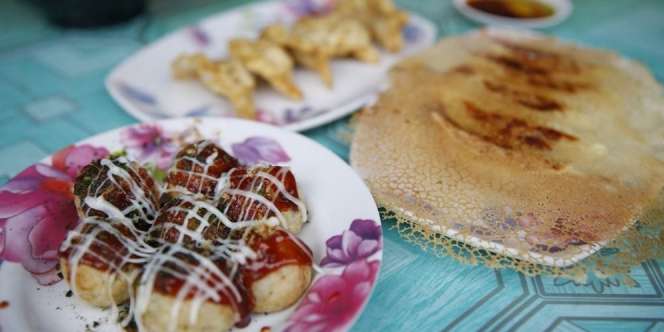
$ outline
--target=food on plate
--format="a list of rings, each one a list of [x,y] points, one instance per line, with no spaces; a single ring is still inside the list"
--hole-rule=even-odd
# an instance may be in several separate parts
[[[298,87],[294,84],[292,71],[294,66],[293,61],[289,55],[278,45],[272,42],[265,40],[234,39],[229,42],[229,51],[232,58],[240,62],[252,73],[257,75],[268,82],[271,86],[284,95],[292,99],[297,100],[302,99],[302,94]]]
[[[259,38],[255,40],[240,38],[230,40],[228,47],[230,60],[210,60],[203,54],[181,55],[173,60],[171,67],[173,75],[176,79],[199,79],[208,89],[228,98],[241,116],[249,118],[255,117],[252,96],[255,84],[252,74],[266,81],[278,92],[294,100],[301,100],[303,95],[293,78],[293,70],[296,63],[318,73],[326,86],[333,87],[333,80],[330,62],[333,58],[350,57],[370,64],[379,61],[379,51],[373,46],[372,41],[378,42],[382,47],[391,52],[399,52],[403,46],[402,30],[408,21],[408,15],[396,7],[391,0],[345,0],[339,2],[334,10],[329,13],[299,18],[291,27],[280,23],[269,25],[262,30]]]
[[[173,74],[176,79],[197,79],[202,83],[210,90],[229,99],[231,103],[241,116],[248,117],[253,117],[255,112],[253,100],[253,92],[256,86],[254,78],[249,71],[241,62],[232,59],[228,60],[212,61],[201,53],[179,55],[172,64]]]
[[[360,22],[353,18],[333,15],[318,17],[306,17],[299,20],[289,29],[282,24],[269,25],[261,32],[261,37],[283,46],[291,52],[297,63],[318,72],[323,80],[328,86],[332,86],[332,78],[329,63],[332,58],[343,57],[352,57],[364,62],[372,63],[378,61],[379,54],[372,44],[370,34]]]
[[[634,224],[664,192],[664,154],[661,145],[664,140],[664,112],[661,87],[643,66],[610,52],[582,47],[537,34],[496,29],[490,29],[442,40],[438,45],[395,66],[392,72],[392,86],[375,105],[363,111],[358,120],[351,153],[352,164],[367,182],[378,201],[405,216],[418,227],[474,243],[498,252],[550,265],[567,265]]]
[[[249,233],[246,240],[249,247],[256,253],[255,257],[250,258],[242,268],[241,277],[244,285],[253,299],[254,305],[253,312],[268,313],[283,310],[296,302],[306,290],[311,281],[312,275],[312,254],[309,248],[299,239],[290,232],[283,229],[262,226]]]
[[[73,189],[77,210],[82,221],[74,230],[70,231],[61,253],[60,263],[64,278],[69,282],[74,293],[91,304],[101,307],[106,307],[126,301],[130,295],[130,286],[139,267],[132,262],[141,254],[136,243],[142,235],[153,224],[158,208],[158,187],[145,168],[120,156],[114,159],[103,159],[94,161],[82,169],[77,178]]]
[[[374,62],[378,61],[379,56],[378,52],[371,43],[371,38],[368,32],[358,20],[339,16],[330,15],[321,17],[306,17],[297,21],[292,28],[291,44],[296,48],[303,51],[326,54],[330,57],[353,57],[365,62]]]
[[[333,79],[330,64],[331,56],[323,52],[316,51],[312,48],[308,49],[299,47],[295,41],[292,34],[284,24],[272,24],[264,28],[261,33],[261,38],[277,43],[288,50],[294,59],[296,63],[315,71],[320,75],[322,80],[328,87],[332,87]]]
[[[239,165],[237,160],[215,144],[208,140],[203,140],[187,145],[180,150],[176,156],[173,164],[168,173],[165,185],[167,191],[183,191],[202,195],[209,199],[214,199],[220,189],[224,184],[222,175]]]
[[[124,219],[114,219],[94,217],[88,217],[69,233],[60,256],[60,266],[64,279],[69,283],[73,293],[85,301],[96,306],[106,308],[127,301],[131,295],[131,286],[140,267],[132,262],[136,247],[134,243],[137,239],[136,230],[132,230],[133,226]]]
[[[82,221],[68,236],[60,251],[62,272],[74,293],[84,301],[100,307],[127,307],[130,313],[120,321],[123,326],[135,325],[138,331],[224,331],[249,324],[251,312],[270,313],[285,309],[293,304],[304,294],[312,279],[312,252],[296,235],[307,219],[306,207],[300,198],[295,177],[289,168],[281,166],[241,166],[236,159],[212,142],[203,140],[185,146],[179,151],[164,183],[156,183],[145,169],[124,157],[98,160],[86,166],[76,180],[74,188]]]
[[[401,35],[402,30],[408,22],[408,15],[403,11],[398,9],[391,0],[344,0],[339,2],[332,15],[357,19],[370,31],[371,37],[379,43],[383,47],[391,52],[397,52],[401,50],[403,46],[403,39]]]
[[[234,223],[211,202],[202,197],[188,193],[178,193],[177,196],[171,198],[162,206],[159,217],[150,231],[150,240],[161,242],[174,243],[193,248],[214,246],[216,240],[225,239],[231,235],[232,227],[236,225],[243,230],[247,226]]]
[[[162,246],[146,264],[143,275],[137,289],[137,325],[147,332],[172,331],[227,331],[236,324],[245,322],[250,312],[250,301],[242,284],[236,280],[237,272],[232,261],[215,252],[206,254],[174,244]],[[220,253],[227,248],[217,248]]]
[[[304,202],[299,197],[298,188],[293,174],[289,168],[284,166],[258,166],[254,167],[240,167],[230,170],[227,175],[227,186],[222,189],[219,195],[219,208],[233,221],[274,218],[282,228],[294,233],[299,233],[308,217]]]
[[[156,184],[147,170],[136,163],[121,157],[119,158],[97,160],[83,168],[77,178],[73,191],[78,212],[81,218],[96,216],[101,217],[119,218],[124,217],[129,218],[135,227],[143,231],[149,228],[154,221],[158,207],[159,194]]]

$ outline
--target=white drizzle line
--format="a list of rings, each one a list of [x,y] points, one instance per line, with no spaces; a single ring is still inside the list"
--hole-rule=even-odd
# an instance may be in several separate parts
[[[208,174],[210,166],[212,166],[219,155],[218,151],[220,148],[210,141],[203,141],[194,144],[196,151],[194,155],[200,155],[208,146],[212,145],[216,148],[214,152],[206,158],[205,163],[203,163],[194,157],[188,156],[183,156],[176,159],[169,173],[170,174],[183,174],[187,175],[187,179],[184,188],[187,191],[193,179],[200,178],[198,189],[194,191],[199,194],[202,190],[202,187],[206,181],[216,181],[215,189],[225,184],[222,182],[223,176],[219,178],[213,177]],[[187,161],[191,163],[191,169],[189,170],[178,168],[179,161]],[[201,172],[194,171],[197,165],[203,170]],[[179,184],[175,187],[182,187]]]
[[[229,183],[234,173],[240,170],[245,170],[246,174],[242,175],[238,182],[241,186],[246,180],[251,179],[251,183],[248,190],[236,189],[225,187],[215,194],[216,201],[225,194],[231,195],[231,202],[235,195],[244,197],[242,212],[238,219],[245,220],[250,219],[256,216],[249,215],[252,210],[252,206],[257,203],[266,207],[276,216],[282,226],[287,229],[292,229],[289,224],[294,220],[288,220],[276,206],[274,202],[281,195],[291,202],[297,207],[300,217],[303,222],[307,220],[307,210],[303,201],[288,192],[283,183],[290,169],[286,167],[281,167],[276,176],[268,173],[273,167],[258,166],[253,168],[234,168],[229,171],[227,177]],[[273,184],[277,189],[278,193],[270,200],[261,195],[257,194],[267,184],[263,179],[269,182],[268,186]],[[222,213],[226,214],[231,206],[230,202]],[[253,209],[254,212],[258,209]]]
[[[145,331],[142,318],[154,289],[154,284],[159,271],[183,280],[183,285],[176,295],[170,318],[170,332],[175,330],[180,308],[191,290],[196,289],[190,301],[189,323],[194,324],[202,304],[209,300],[217,302],[221,300],[220,293],[228,297],[234,309],[236,322],[240,319],[238,304],[245,300],[233,281],[239,271],[240,265],[246,265],[249,259],[256,259],[256,253],[246,244],[243,236],[238,239],[216,239],[212,241],[211,255],[207,257],[183,246],[186,235],[199,243],[204,243],[203,233],[206,228],[211,226],[208,220],[213,216],[226,227],[233,231],[246,230],[263,223],[272,227],[281,225],[288,230],[288,222],[273,202],[282,195],[296,206],[303,221],[307,221],[307,212],[303,201],[288,192],[282,183],[290,169],[282,167],[275,177],[267,172],[273,168],[257,167],[248,169],[240,179],[240,184],[251,178],[251,183],[248,190],[226,188],[232,175],[238,168],[233,169],[216,179],[207,174],[210,166],[217,157],[216,152],[206,158],[206,165],[193,158],[186,157],[192,164],[192,171],[196,165],[203,167],[203,173],[175,169],[188,175],[186,187],[177,186],[168,190],[183,194],[176,197],[182,201],[164,212],[187,212],[181,224],[168,222],[159,227],[174,227],[179,233],[177,243],[160,243],[156,248],[149,245],[144,239],[149,231],[143,232],[137,229],[133,221],[125,216],[139,210],[139,220],[148,221],[151,226],[156,218],[155,205],[146,196],[142,188],[149,188],[138,173],[124,157],[115,160],[128,166],[136,175],[142,186],[138,187],[129,173],[109,160],[102,160],[101,165],[108,168],[104,181],[110,181],[124,191],[115,176],[128,182],[132,199],[130,207],[121,210],[100,196],[99,192],[84,199],[86,205],[107,215],[108,219],[88,217],[68,234],[62,250],[70,249],[69,262],[70,280],[76,280],[79,263],[84,254],[90,254],[109,265],[112,275],[107,286],[109,295],[116,277],[123,278],[131,286],[136,276],[124,270],[131,264],[144,265],[136,293],[130,292],[129,313],[120,324],[125,327],[134,317],[139,331]],[[194,175],[201,178],[200,186],[204,179],[217,181],[214,193],[215,201],[224,194],[245,197],[238,222],[231,222],[226,215],[231,204],[222,212],[217,207],[198,196],[193,196],[187,189]],[[117,264],[88,250],[92,244],[107,246],[96,237],[102,231],[114,236],[130,253]],[[259,220],[250,212],[255,203],[263,205],[275,216]],[[257,193],[266,185],[265,179],[279,191],[271,201]],[[290,232],[286,232],[305,253],[311,255],[307,247]],[[214,264],[215,260],[224,260],[229,272],[225,273]],[[195,266],[179,258],[178,254],[187,255],[199,263]],[[186,225],[193,218],[200,223],[196,230],[189,230]],[[115,321],[119,312],[117,303],[112,304],[112,316]],[[211,143],[203,142],[196,147],[199,153]],[[191,204],[192,208],[185,210],[179,205],[185,202]],[[122,227],[130,232],[130,236],[125,236],[118,230]],[[74,294],[78,293],[75,281],[70,283]],[[198,215],[202,208],[208,211],[202,216]],[[211,278],[222,283],[208,283]],[[106,183],[102,182],[97,188],[104,188]],[[84,228],[91,228],[87,233],[82,232]],[[75,245],[73,239],[80,239]]]
[[[94,193],[89,193],[89,197],[97,198],[103,195],[101,191],[109,188],[120,190],[125,193],[129,200],[131,205],[119,212],[123,217],[135,212],[140,215],[136,218],[151,224],[155,221],[156,207],[153,202],[147,196],[143,188],[151,188],[142,178],[140,174],[139,169],[135,169],[129,161],[124,156],[113,160],[107,159],[100,160],[100,165],[102,169],[97,176],[92,182],[99,181],[102,176],[104,176]],[[136,179],[126,170],[114,163],[116,162],[126,165],[136,175]],[[129,188],[128,193],[121,182],[126,183]],[[91,209],[96,209],[91,206],[87,206]],[[106,168],[106,173],[102,170]]]
[[[233,274],[226,275],[213,261],[226,258],[222,255],[214,254],[209,258],[188,249],[179,244],[168,244],[160,248],[145,266],[137,291],[137,297],[135,319],[140,330],[144,330],[142,319],[143,314],[147,308],[154,290],[155,279],[159,273],[167,273],[176,278],[183,280],[183,284],[175,297],[174,304],[171,308],[170,317],[169,331],[175,331],[180,308],[189,293],[195,288],[195,293],[191,300],[192,305],[190,309],[189,323],[195,323],[200,306],[207,301],[219,302],[222,298],[220,294],[228,296],[236,314],[236,320],[239,320],[239,309],[236,305],[244,300],[243,296],[233,282]],[[188,255],[199,264],[195,266],[178,257],[177,254]],[[210,280],[218,280],[222,283],[207,282]],[[175,268],[168,268],[169,263],[175,266]]]
[[[182,244],[187,236],[201,247],[206,241],[203,235],[207,228],[220,225],[211,225],[209,220],[214,217],[225,227],[232,231],[254,227],[263,224],[273,225],[274,221],[269,219],[261,220],[256,220],[250,219],[233,222],[215,206],[199,197],[185,194],[176,197],[180,202],[161,211],[161,213],[176,215],[183,213],[184,215],[182,224],[166,220],[163,224],[155,225],[153,229],[162,232],[169,229],[174,229],[178,231],[178,238],[176,243]],[[198,222],[196,229],[189,229],[189,222],[193,220]],[[191,207],[183,207],[187,202]]]
[[[61,250],[71,250],[68,256],[69,283],[74,295],[79,296],[79,291],[76,282],[81,259],[86,254],[91,256],[108,266],[108,272],[110,276],[106,285],[106,293],[112,297],[112,287],[118,277],[131,286],[135,277],[130,269],[132,264],[142,264],[150,258],[154,250],[142,240],[144,233],[136,229],[133,222],[126,217],[118,218],[101,219],[96,217],[89,217],[84,220],[73,230],[69,232]],[[118,263],[101,256],[89,249],[93,244],[110,249],[117,249],[108,247],[107,243],[98,239],[98,235],[105,231],[109,237],[114,237],[129,252]],[[119,315],[118,305],[113,298],[111,309],[112,320],[117,320]],[[132,315],[128,315],[119,323],[125,327],[130,321]],[[129,287],[130,307],[133,302],[133,295]],[[119,230],[123,228],[129,232],[129,236],[126,236]],[[99,203],[113,206],[109,203],[104,201]]]

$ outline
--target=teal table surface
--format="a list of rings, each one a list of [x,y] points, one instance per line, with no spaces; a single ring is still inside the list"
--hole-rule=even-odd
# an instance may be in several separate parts
[[[385,224],[384,262],[376,288],[365,311],[355,325],[354,331],[437,331],[444,330],[467,331],[480,330],[503,331],[664,331],[664,261],[650,261],[633,268],[629,275],[636,281],[636,287],[627,287],[617,280],[591,280],[582,284],[550,277],[528,277],[510,270],[494,270],[479,266],[462,265],[448,257],[438,257],[402,240],[389,222]],[[24,168],[59,149],[97,133],[136,122],[113,101],[103,86],[104,78],[115,65],[145,45],[169,32],[207,16],[243,3],[235,0],[151,1],[149,13],[122,25],[93,30],[66,30],[50,26],[26,1],[4,0],[0,2],[0,185]],[[664,0],[577,0],[572,16],[559,26],[545,30],[560,37],[593,46],[612,49],[647,65],[660,82],[664,81]],[[403,7],[427,17],[437,24],[439,37],[461,33],[478,27],[455,12],[450,1],[438,0],[397,1]],[[347,118],[303,133],[347,159],[349,130]]]

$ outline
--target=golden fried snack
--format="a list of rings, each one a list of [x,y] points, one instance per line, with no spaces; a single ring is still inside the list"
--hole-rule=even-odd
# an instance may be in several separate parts
[[[368,30],[363,26],[361,22],[354,18],[335,15],[320,17],[310,17],[301,19],[293,26],[292,33],[293,44],[295,48],[307,52],[318,52],[331,56],[329,57],[350,56],[365,62],[376,62],[379,57],[378,52],[371,43],[371,38]]]
[[[190,55],[181,55],[176,58],[172,65],[173,76],[178,79],[198,79],[210,90],[229,99],[229,100],[240,116],[248,118],[254,118],[255,109],[252,96],[255,88],[255,80],[248,70],[239,61],[233,60],[212,61],[204,55],[200,54],[194,54]]]
[[[330,64],[330,58],[328,55],[318,52],[312,52],[312,53],[294,50],[293,55],[296,61],[303,66],[315,71],[319,74],[322,80],[327,87],[331,88],[333,85],[333,78],[331,69]]]
[[[332,16],[350,17],[359,20],[371,33],[371,37],[379,43],[386,49],[391,52],[398,52],[403,46],[403,40],[401,35],[401,31],[408,21],[408,16],[405,12],[398,9],[391,0],[343,0],[337,6]]]
[[[302,93],[293,81],[292,72],[294,66],[293,61],[287,53],[276,43],[266,40],[261,40],[253,41],[246,39],[232,39],[229,44],[229,50],[232,58],[242,63],[249,71],[258,75],[270,83],[276,90],[292,99],[298,100],[302,100]]]
[[[261,32],[261,38],[276,43],[289,50],[296,62],[301,65],[317,72],[327,87],[332,87],[333,83],[333,79],[329,61],[331,56],[322,52],[307,51],[297,48],[296,44],[288,28],[281,24],[275,24],[269,25]]]

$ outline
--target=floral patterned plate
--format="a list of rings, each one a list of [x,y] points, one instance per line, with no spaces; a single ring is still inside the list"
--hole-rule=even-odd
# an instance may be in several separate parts
[[[255,331],[268,327],[273,331],[343,331],[349,328],[362,310],[373,288],[382,258],[382,234],[377,208],[366,186],[350,167],[330,151],[303,136],[266,125],[237,119],[205,118],[183,118],[123,128],[93,137],[61,151],[22,172],[0,189],[0,261],[0,294],[0,331],[116,331],[120,329],[106,321],[108,313],[91,307],[72,296],[66,283],[60,280],[56,270],[57,251],[68,230],[78,222],[71,192],[72,180],[81,168],[92,160],[123,151],[131,158],[144,162],[158,178],[169,166],[180,145],[203,138],[214,140],[246,165],[264,162],[289,165],[293,170],[310,213],[310,221],[299,235],[313,251],[317,274],[309,290],[298,303],[290,309],[270,315],[255,315],[246,330]]]
[[[176,31],[147,46],[116,67],[107,78],[106,87],[113,98],[131,115],[142,121],[153,121],[165,118],[188,116],[233,116],[232,107],[225,99],[210,92],[197,82],[173,80],[171,76],[170,63],[180,53],[202,52],[213,58],[226,56],[228,39],[240,37],[256,37],[259,31],[268,24],[278,22],[290,23],[303,15],[328,11],[333,0],[287,0],[262,2],[241,7],[215,15],[193,25]],[[426,19],[411,13],[409,23],[402,32],[406,42],[403,50],[396,54],[381,52],[381,60],[375,64],[367,64],[352,60],[333,60],[332,65],[334,87],[328,90],[314,72],[302,69],[295,70],[295,82],[303,90],[304,98],[301,102],[293,102],[266,87],[260,87],[254,95],[259,121],[299,131],[319,126],[344,116],[371,102],[385,81],[385,74],[390,65],[408,55],[423,49],[433,44],[436,34],[435,26]]]

